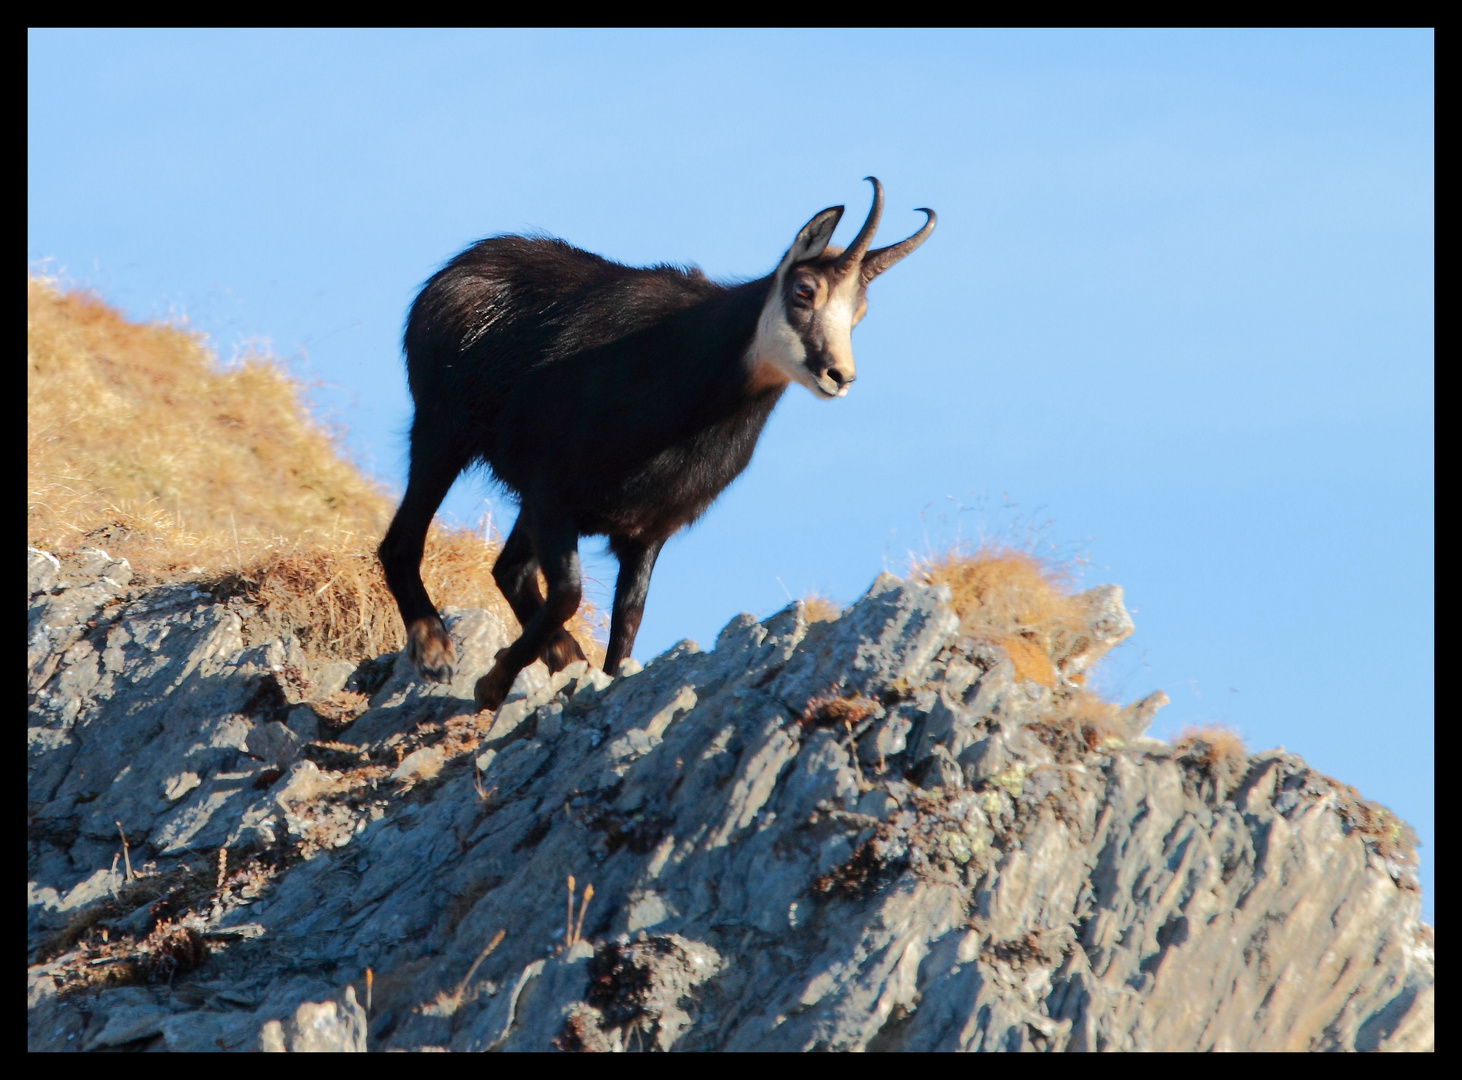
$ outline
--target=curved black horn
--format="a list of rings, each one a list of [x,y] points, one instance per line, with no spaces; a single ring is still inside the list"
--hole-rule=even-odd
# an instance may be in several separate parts
[[[927,219],[923,227],[910,237],[894,245],[870,251],[862,260],[861,274],[865,284],[906,256],[922,244],[932,232],[937,222],[937,216],[933,210],[928,208],[917,208],[918,211],[927,214]]]
[[[883,205],[883,192],[880,182],[873,176],[863,178],[873,184],[874,195],[870,212],[864,224],[846,251],[839,256],[836,265],[839,272],[848,273],[859,265],[868,249],[880,221]]]

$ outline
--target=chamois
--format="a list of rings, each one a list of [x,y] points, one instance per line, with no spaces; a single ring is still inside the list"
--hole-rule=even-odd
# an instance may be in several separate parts
[[[431,518],[460,472],[480,463],[521,502],[519,516],[494,565],[494,577],[523,629],[475,686],[478,709],[499,708],[520,671],[540,656],[554,672],[585,656],[564,625],[581,603],[579,536],[605,535],[620,564],[604,667],[613,674],[631,653],[658,553],[670,535],[697,519],[749,462],[763,426],[790,381],[801,383],[822,399],[842,398],[855,378],[850,333],[866,312],[865,289],[872,279],[918,247],[936,226],[932,209],[920,231],[896,245],[869,250],[884,204],[881,184],[870,176],[874,201],[864,224],[846,251],[827,246],[845,208],[825,208],[803,227],[772,273],[743,284],[721,285],[698,272],[670,266],[630,268],[551,239],[504,235],[482,240],[455,257],[426,283],[410,309],[404,336],[409,387],[414,403],[408,487],[378,553],[407,631],[407,655],[427,681],[448,681],[454,660],[454,647],[419,575]],[[545,600],[536,581],[540,568],[548,586]]]

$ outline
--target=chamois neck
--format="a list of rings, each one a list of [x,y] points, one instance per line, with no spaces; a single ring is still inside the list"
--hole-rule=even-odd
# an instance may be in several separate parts
[[[729,423],[739,428],[742,421],[750,422],[758,432],[783,388],[757,384],[750,379],[747,358],[771,282],[769,278],[728,286],[713,286],[709,294],[658,324],[646,344],[661,357],[655,379],[661,399],[671,407],[663,416],[663,434],[677,441],[701,431]]]
[[[713,361],[719,376],[718,382],[743,405],[771,396],[773,404],[790,381],[777,370],[759,362],[754,352],[760,317],[774,283],[774,274],[763,278],[730,287],[704,313],[707,318],[707,338],[718,342],[720,347]]]

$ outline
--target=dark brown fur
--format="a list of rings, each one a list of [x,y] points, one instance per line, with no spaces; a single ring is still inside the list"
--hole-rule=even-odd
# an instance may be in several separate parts
[[[853,378],[844,325],[841,344],[829,345],[818,317],[825,281],[857,282],[857,317],[868,279],[922,242],[934,222],[894,248],[867,251],[881,208],[882,190],[874,180],[874,207],[852,248],[835,256],[824,251],[843,208],[823,210],[804,227],[787,256],[790,270],[777,298],[805,358],[775,371],[748,355],[778,275],[736,285],[714,284],[696,269],[626,267],[553,239],[506,236],[480,241],[452,260],[426,284],[411,308],[405,333],[408,379],[415,406],[408,489],[378,552],[407,629],[407,654],[426,679],[446,681],[454,659],[452,644],[418,571],[430,521],[457,476],[472,464],[483,464],[520,501],[520,513],[493,571],[523,630],[476,685],[478,708],[497,708],[521,670],[540,656],[555,671],[584,656],[564,625],[581,603],[578,537],[604,534],[620,564],[604,667],[612,674],[631,653],[657,556],[668,537],[698,518],[749,462],[763,427],[792,374],[818,381],[828,397],[846,388]],[[546,598],[537,586],[539,570],[548,584]]]
[[[701,515],[720,492],[744,469],[783,386],[752,388],[743,359],[772,278],[729,287],[713,284],[698,272],[669,267],[627,268],[554,240],[503,236],[481,242],[454,259],[428,283],[412,307],[405,336],[409,382],[417,409],[411,433],[411,470],[407,493],[381,547],[382,562],[408,630],[408,653],[427,679],[450,678],[453,647],[418,575],[427,525],[452,482],[469,464],[482,463],[520,499],[522,510],[493,571],[524,632],[478,684],[478,705],[495,709],[521,669],[539,655],[555,671],[584,655],[562,626],[580,604],[578,536],[605,534],[621,564],[605,667],[612,672],[631,651],[656,555],[669,536]],[[540,568],[550,588],[546,599],[536,583]]]

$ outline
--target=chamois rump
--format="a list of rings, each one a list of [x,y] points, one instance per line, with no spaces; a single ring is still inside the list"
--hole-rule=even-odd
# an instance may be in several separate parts
[[[478,242],[447,263],[423,288],[410,309],[404,336],[409,387],[414,403],[408,487],[378,553],[405,625],[408,656],[424,679],[450,680],[455,648],[419,576],[428,525],[457,476],[472,464],[483,464],[521,503],[518,518],[494,566],[494,577],[523,629],[475,685],[478,709],[498,708],[521,670],[540,656],[555,672],[584,655],[564,625],[581,603],[579,536],[604,535],[620,563],[604,669],[613,674],[631,653],[658,553],[670,535],[698,518],[748,463],[766,420],[789,382],[797,381],[825,400],[845,396],[855,376],[850,334],[866,310],[865,290],[872,279],[921,245],[936,225],[932,209],[920,231],[896,245],[869,250],[884,204],[881,184],[870,176],[874,201],[864,224],[846,251],[827,246],[845,208],[823,209],[802,228],[772,274],[729,286],[673,266],[629,268],[553,239],[503,235]],[[548,585],[545,599],[536,580],[540,568]]]

